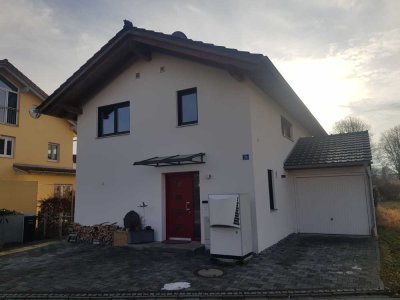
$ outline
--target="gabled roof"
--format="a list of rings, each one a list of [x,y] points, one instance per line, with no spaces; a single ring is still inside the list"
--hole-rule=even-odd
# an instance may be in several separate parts
[[[33,82],[25,75],[6,59],[2,59],[4,60],[0,60],[0,71],[2,71],[16,80],[24,87],[28,87],[33,93],[43,101],[49,96]]]
[[[150,61],[153,51],[165,53],[227,70],[233,77],[240,81],[246,78],[251,80],[267,94],[277,102],[314,135],[326,135],[326,132],[267,57],[261,54],[254,54],[196,41],[189,39],[180,31],[170,35],[134,27],[131,22],[125,21],[124,27],[90,59],[58,88],[39,108],[42,113],[75,120],[82,111],[82,105],[126,68],[136,61],[142,59]]]
[[[372,158],[368,131],[364,131],[362,132],[358,132],[317,137],[308,137],[300,138],[287,158],[284,164],[285,170],[331,167],[353,166],[362,165],[370,165],[372,162]]]
[[[42,101],[45,101],[48,97],[47,93],[46,93],[18,69],[6,59],[2,59],[4,60],[0,60],[0,74],[4,73],[12,78],[18,82],[24,88],[26,88],[35,95]],[[72,120],[68,120],[68,122],[71,126],[71,128],[76,134],[76,124],[77,123]]]

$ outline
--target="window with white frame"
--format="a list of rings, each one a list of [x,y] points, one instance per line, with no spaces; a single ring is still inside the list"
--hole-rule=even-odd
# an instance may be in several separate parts
[[[0,157],[6,157],[11,158],[14,156],[15,138],[13,137],[0,136]]]
[[[58,161],[59,159],[59,144],[51,143],[49,143],[48,146],[48,160],[51,161]]]
[[[55,184],[54,187],[54,196],[59,198],[68,197],[72,196],[73,188],[72,190],[72,185],[66,184]]]
[[[0,123],[6,124],[17,125],[18,117],[18,88],[2,76],[0,74]]]

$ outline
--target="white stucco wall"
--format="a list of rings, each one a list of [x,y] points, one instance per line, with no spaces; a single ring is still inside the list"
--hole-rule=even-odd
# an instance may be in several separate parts
[[[262,250],[274,244],[283,238],[295,231],[295,211],[293,189],[290,177],[283,168],[283,164],[287,156],[294,146],[298,138],[310,135],[299,123],[272,100],[256,87],[254,87],[254,96],[250,101],[253,162],[254,181],[256,205],[258,249]],[[274,170],[274,186],[275,202],[277,210],[270,211],[268,188],[268,169]],[[282,135],[281,128],[281,115],[292,123],[292,139],[290,140]],[[286,175],[286,178],[281,178],[281,175]]]
[[[151,62],[139,62],[132,65],[86,104],[78,120],[78,147],[76,209],[76,221],[83,224],[94,224],[107,221],[121,224],[124,216],[129,210],[142,211],[138,206],[142,201],[149,205],[146,209],[146,224],[155,228],[157,241],[165,238],[165,202],[163,173],[171,172],[200,171],[200,182],[201,200],[207,200],[208,194],[235,193],[246,193],[254,200],[254,191],[252,161],[242,161],[242,154],[251,154],[250,109],[249,99],[252,92],[248,82],[238,82],[225,71],[176,58],[154,53]],[[101,138],[97,138],[97,108],[101,106],[130,100],[131,122],[129,135]],[[197,86],[199,125],[177,128],[177,91]],[[206,164],[189,166],[156,168],[143,166],[132,166],[133,162],[156,156],[197,153],[206,152]],[[140,79],[135,78],[136,72],[140,72]],[[202,238],[204,243],[204,228],[202,228]],[[209,181],[206,177],[209,173],[212,177]],[[165,72],[159,73],[163,65]]]

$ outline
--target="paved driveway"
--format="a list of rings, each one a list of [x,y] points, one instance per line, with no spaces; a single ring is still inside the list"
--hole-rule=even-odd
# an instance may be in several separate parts
[[[292,235],[271,248],[256,256],[246,265],[222,266],[225,276],[218,278],[203,278],[195,275],[194,271],[200,267],[213,265],[207,255],[186,256],[182,254],[141,251],[129,248],[104,247],[91,245],[60,243],[22,253],[0,257],[0,292],[12,293],[17,292],[118,292],[159,290],[167,283],[182,281],[189,282],[192,290],[245,290],[276,289],[280,290],[305,289],[379,289],[377,244],[372,238],[352,238]]]

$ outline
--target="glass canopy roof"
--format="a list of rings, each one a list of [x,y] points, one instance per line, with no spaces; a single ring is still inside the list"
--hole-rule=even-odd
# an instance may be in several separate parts
[[[176,155],[171,156],[155,157],[140,161],[134,163],[133,165],[141,165],[158,167],[169,166],[176,166],[194,164],[203,164],[205,163],[204,159],[205,153],[198,153],[194,154]]]

